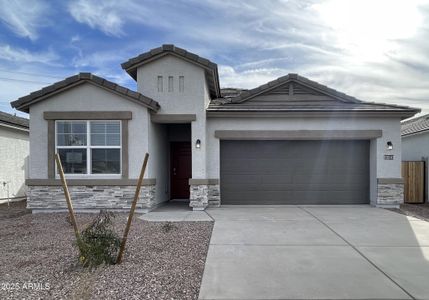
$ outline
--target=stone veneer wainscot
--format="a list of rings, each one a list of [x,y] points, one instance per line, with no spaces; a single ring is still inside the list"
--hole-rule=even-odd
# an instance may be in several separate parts
[[[100,186],[69,186],[69,190],[71,197],[74,209],[78,210],[121,209],[129,209],[135,194],[136,186]],[[60,186],[29,186],[28,191],[27,208],[34,210],[63,210],[67,209],[63,188]],[[156,206],[155,201],[155,185],[145,185],[141,187],[140,197],[136,208],[143,211],[148,210]]]
[[[195,210],[204,210],[207,206],[212,207],[220,207],[220,189],[219,180],[215,179],[200,180],[190,179],[189,183],[190,185],[190,206]]]
[[[377,206],[398,206],[404,202],[404,186],[402,178],[394,178],[392,179],[388,178],[383,179],[378,179],[377,186]]]

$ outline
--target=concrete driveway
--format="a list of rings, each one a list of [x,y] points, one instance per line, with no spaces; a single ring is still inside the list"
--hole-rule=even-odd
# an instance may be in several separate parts
[[[429,299],[429,223],[382,209],[364,206],[226,206],[206,211],[215,221],[200,291],[200,299],[414,299]]]

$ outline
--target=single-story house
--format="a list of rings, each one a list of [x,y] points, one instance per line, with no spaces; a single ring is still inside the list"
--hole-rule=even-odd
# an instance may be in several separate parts
[[[397,205],[403,201],[403,182],[401,176],[401,121],[418,113],[419,109],[402,106],[364,102],[296,74],[289,74],[250,90],[227,89],[224,95],[220,87],[217,64],[173,45],[163,45],[128,60],[121,67],[138,83],[136,92],[89,73],[81,73],[29,94],[11,103],[14,108],[30,114],[30,163],[28,207],[32,209],[62,209],[66,207],[54,161],[54,154],[59,153],[67,175],[75,207],[80,209],[129,207],[145,152],[151,154],[138,208],[146,211],[172,199],[188,199],[193,210],[201,210],[209,206],[232,205],[301,204],[350,204]]]
[[[26,195],[26,188],[25,181],[28,172],[27,171],[29,151],[29,123],[28,119],[9,114],[4,112],[0,112],[0,198],[0,203],[4,203],[10,201],[17,201],[25,199]]]
[[[429,173],[427,164],[429,159],[429,114],[427,114],[422,116],[408,120],[404,121],[402,124],[401,132],[402,138],[402,161],[425,161],[426,163],[424,173],[425,180],[424,189],[424,201],[428,202]]]

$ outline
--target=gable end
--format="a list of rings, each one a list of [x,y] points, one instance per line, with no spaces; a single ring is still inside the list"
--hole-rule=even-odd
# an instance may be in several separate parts
[[[137,92],[136,92],[100,77],[94,75],[90,73],[80,73],[31,93],[12,102],[11,101],[11,106],[16,109],[28,113],[30,105],[48,98],[54,95],[70,89],[74,87],[85,83],[89,83],[103,89],[120,96],[126,99],[142,105],[155,112],[159,110],[160,106],[156,101]]]
[[[137,69],[141,66],[168,55],[172,55],[178,58],[198,66],[204,69],[208,87],[209,87],[210,97],[215,98],[220,97],[221,93],[220,92],[219,79],[217,65],[209,60],[171,44],[165,44],[160,47],[152,49],[149,51],[141,54],[121,64],[121,67],[135,80],[137,80]]]
[[[292,100],[294,97],[298,100],[302,100],[305,98],[299,96],[308,96],[313,100],[317,100],[315,96],[319,96],[321,100],[326,100],[328,99],[345,103],[361,103],[362,101],[322,85],[296,74],[289,74],[284,76],[253,89],[244,92],[237,96],[230,99],[230,103],[242,103],[250,100],[256,97],[266,95],[273,95],[275,94],[284,96],[284,100]]]

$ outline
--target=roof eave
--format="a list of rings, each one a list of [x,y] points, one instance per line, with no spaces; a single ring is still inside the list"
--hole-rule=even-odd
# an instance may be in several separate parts
[[[13,129],[18,130],[29,132],[29,127],[23,126],[18,125],[16,124],[5,122],[0,121],[0,126],[1,126]]]
[[[129,69],[125,69],[125,70],[130,76],[130,77],[136,81],[137,81],[137,70],[135,67],[134,69],[130,68]]]
[[[29,106],[13,106],[11,102],[11,107],[16,109],[17,110],[22,112],[29,113]]]
[[[385,111],[375,110],[321,110],[315,109],[311,110],[299,109],[294,110],[286,109],[259,110],[229,109],[208,108],[206,111],[207,116],[212,117],[233,117],[251,115],[252,117],[280,116],[288,115],[311,116],[327,116],[325,117],[333,116],[337,117],[355,115],[361,117],[369,116],[376,117],[400,117],[402,120],[413,116],[421,110],[400,110],[402,111],[395,110]]]
[[[424,130],[409,133],[403,134],[401,134],[401,136],[402,138],[407,137],[414,136],[422,134],[429,133],[429,129],[422,129]]]

